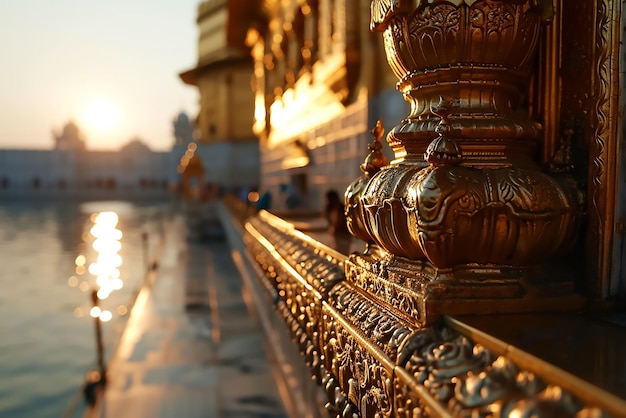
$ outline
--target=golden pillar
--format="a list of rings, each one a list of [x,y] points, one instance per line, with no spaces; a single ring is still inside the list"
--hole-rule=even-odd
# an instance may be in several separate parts
[[[566,253],[577,239],[582,209],[582,195],[567,172],[571,164],[564,149],[554,157],[551,173],[541,169],[535,156],[543,140],[541,124],[529,116],[528,99],[540,32],[553,16],[552,2],[539,0],[417,0],[374,0],[371,4],[372,15],[371,28],[383,34],[388,63],[399,80],[397,87],[411,106],[411,114],[389,132],[387,140],[395,154],[394,162],[369,169],[346,190],[346,207],[351,233],[371,244],[363,254],[354,254],[347,265],[348,278],[368,289],[374,289],[380,298],[429,324],[441,314],[454,314],[543,309],[553,306],[557,296],[562,308],[579,306],[580,299],[571,296],[572,284],[545,277],[548,269],[540,266]]]

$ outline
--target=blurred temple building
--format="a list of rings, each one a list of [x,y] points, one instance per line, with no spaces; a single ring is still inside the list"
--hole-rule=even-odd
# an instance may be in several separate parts
[[[207,184],[217,185],[224,190],[250,189],[258,186],[259,164],[259,154],[258,141],[252,131],[252,119],[254,111],[254,97],[250,89],[253,66],[249,50],[245,43],[246,30],[253,20],[255,8],[242,1],[211,0],[202,2],[198,6],[197,24],[199,29],[197,66],[181,73],[180,77],[184,83],[197,87],[200,97],[200,109],[195,121],[195,127],[193,153],[197,164],[201,162],[204,170],[203,181]],[[181,160],[179,171],[184,172],[186,159],[184,155],[189,145],[177,140],[175,151]]]
[[[322,210],[325,192],[331,189],[343,191],[354,178],[360,175],[359,167],[368,151],[369,132],[379,118],[388,126],[396,125],[409,108],[395,88],[396,79],[387,69],[382,40],[368,31],[369,3],[352,0],[343,2],[288,2],[236,0],[203,1],[198,7],[198,63],[194,68],[179,74],[183,81],[198,88],[200,96],[200,110],[195,122],[197,147],[195,155],[200,157],[205,168],[204,180],[228,189],[257,188],[274,196],[273,205],[276,209],[287,209],[287,198],[296,195],[300,208],[316,211]],[[177,141],[181,158],[187,146]],[[390,158],[392,153],[385,143],[385,152]]]
[[[0,150],[0,197],[97,197],[101,196],[112,197],[167,197],[170,185],[178,180],[175,168],[177,163],[176,154],[172,151],[154,151],[138,138],[133,138],[118,151],[94,151],[86,149],[85,140],[78,126],[70,120],[59,133],[53,133],[54,141],[54,149],[49,150],[25,149],[8,149]]]

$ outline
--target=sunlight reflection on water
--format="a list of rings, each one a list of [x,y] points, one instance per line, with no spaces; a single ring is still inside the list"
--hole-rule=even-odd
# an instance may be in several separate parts
[[[107,357],[111,353],[116,337],[123,325],[128,306],[142,282],[146,263],[143,257],[142,234],[148,233],[149,254],[154,255],[169,206],[165,203],[139,204],[113,201],[81,203],[28,201],[24,202],[0,202],[0,331],[0,417],[61,417],[72,399],[80,390],[86,372],[94,366],[95,357],[93,321],[88,317],[90,306],[89,293],[80,290],[80,283],[96,279],[84,271],[84,278],[77,274],[77,256],[82,255],[89,256],[83,236],[86,229],[92,225],[89,219],[93,212],[114,211],[119,215],[118,229],[123,232],[119,254],[124,262],[118,267],[125,286],[106,299],[107,309],[113,313],[113,319],[103,326]],[[80,416],[80,407],[75,416]]]

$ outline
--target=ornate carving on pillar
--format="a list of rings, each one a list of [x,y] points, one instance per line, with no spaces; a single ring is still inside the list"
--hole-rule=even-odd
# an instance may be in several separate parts
[[[370,152],[363,163],[360,168],[363,173],[363,175],[349,186],[345,193],[347,226],[351,234],[369,244],[373,242],[370,237],[367,227],[364,222],[365,218],[362,205],[359,200],[367,184],[372,176],[377,173],[380,169],[388,164],[386,157],[382,152],[382,140],[384,133],[384,128],[380,119],[371,132],[374,136],[374,142],[368,146]]]
[[[419,307],[421,320],[430,323],[440,314],[448,312],[470,313],[476,310],[491,311],[536,309],[528,282],[545,286],[533,267],[565,254],[576,240],[581,218],[582,196],[561,165],[566,164],[566,143],[554,159],[553,174],[543,172],[533,157],[543,133],[541,125],[530,117],[526,103],[537,44],[542,25],[552,19],[552,2],[535,0],[457,0],[407,1],[373,0],[371,28],[383,32],[388,62],[399,79],[398,88],[411,104],[411,114],[389,132],[387,140],[395,153],[395,160],[371,174],[357,179],[346,191],[347,216],[354,235],[377,247],[375,251],[369,246],[364,255],[353,255],[348,265],[349,276],[363,284],[373,275],[386,284],[384,295],[403,293],[389,290],[398,286],[407,288]],[[472,307],[469,301],[476,298],[492,301],[491,306]],[[497,302],[504,294],[523,303]]]
[[[589,200],[588,250],[590,254],[590,275],[593,280],[596,294],[605,297],[609,295],[614,297],[619,279],[612,270],[612,231],[616,220],[615,205],[618,162],[619,143],[614,134],[624,127],[622,119],[616,116],[623,111],[622,91],[623,73],[614,70],[622,58],[623,19],[624,3],[607,0],[599,0],[592,4],[578,5],[571,13],[585,12],[596,19],[589,24],[595,28],[595,37],[583,52],[589,55],[589,63],[593,73],[591,79],[592,95],[584,98],[583,106],[590,103],[592,112],[583,111],[583,115],[591,114],[591,120],[587,122],[593,136],[589,145],[590,159],[590,170],[588,190]],[[574,26],[571,31],[579,31]]]

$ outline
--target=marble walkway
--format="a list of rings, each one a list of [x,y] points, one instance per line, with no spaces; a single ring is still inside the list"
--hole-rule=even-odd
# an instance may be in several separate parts
[[[204,238],[189,233],[190,229],[181,216],[168,225],[162,255],[152,276],[140,292],[116,351],[108,368],[108,384],[91,416],[95,418],[141,418],[145,417],[174,418],[286,418],[273,375],[273,368],[267,358],[260,329],[253,316],[249,314],[242,296],[242,285],[238,271],[232,261],[227,241],[218,235]]]

